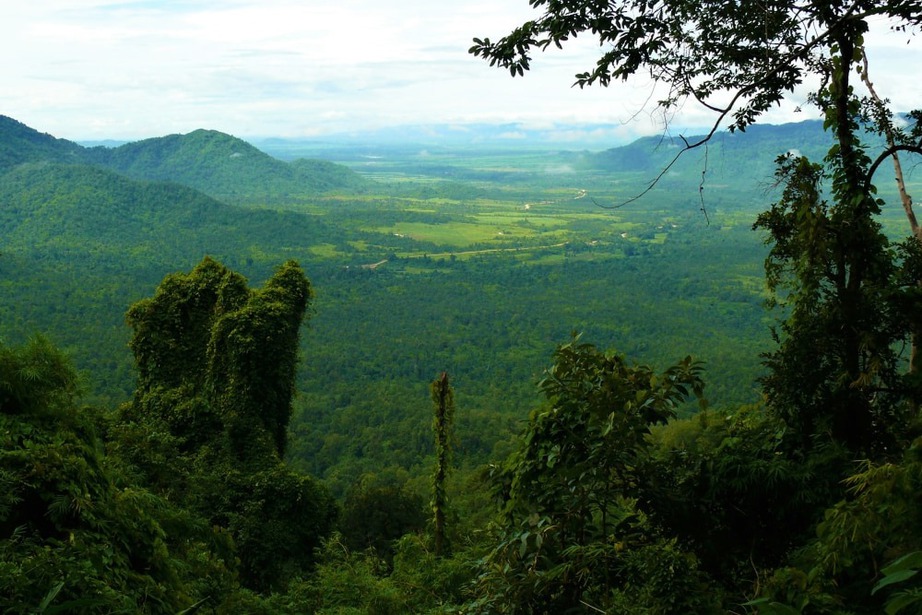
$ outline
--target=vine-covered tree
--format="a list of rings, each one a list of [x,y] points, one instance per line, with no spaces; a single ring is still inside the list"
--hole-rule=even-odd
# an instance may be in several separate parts
[[[208,257],[189,273],[168,275],[151,299],[142,300],[131,307],[126,318],[135,332],[130,344],[138,363],[139,381],[135,399],[121,409],[120,449],[145,475],[146,479],[165,493],[171,493],[216,524],[231,531],[241,562],[242,577],[246,585],[260,590],[283,587],[289,577],[310,567],[320,539],[330,531],[336,509],[327,491],[310,478],[293,472],[283,463],[298,354],[300,326],[311,296],[310,286],[300,267],[292,261],[282,265],[260,290],[249,289],[244,278]]]
[[[445,555],[448,549],[446,521],[447,517],[447,480],[450,469],[453,433],[454,407],[454,395],[447,373],[443,372],[441,376],[431,383],[430,390],[434,406],[433,431],[435,436],[436,466],[433,476],[431,507],[433,515],[434,548],[437,556]]]
[[[311,296],[310,284],[297,264],[291,261],[282,266],[260,291],[249,290],[243,277],[207,257],[191,273],[167,276],[153,297],[133,304],[126,317],[135,332],[130,344],[138,363],[139,378],[135,407],[161,415],[171,427],[171,432],[192,447],[212,440],[220,431],[229,450],[243,461],[263,459],[272,448],[278,458],[284,454],[293,393],[300,326]],[[183,398],[166,408],[158,404],[164,396]]]

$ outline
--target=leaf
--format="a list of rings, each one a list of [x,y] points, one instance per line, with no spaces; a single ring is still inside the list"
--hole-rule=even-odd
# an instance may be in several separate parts
[[[520,537],[519,558],[524,557],[528,547],[528,542],[529,532],[523,532]]]
[[[907,554],[895,560],[882,569],[885,576],[876,584],[871,593],[873,595],[881,589],[890,585],[902,582],[914,576],[922,566],[922,552],[916,551]]]
[[[37,608],[37,612],[44,613],[50,604],[55,598],[64,586],[63,580],[50,590],[45,596]]]
[[[744,603],[744,606],[757,606],[759,615],[800,615],[801,611],[790,606],[778,602],[772,601],[768,598],[762,598]]]
[[[885,575],[889,575],[900,570],[910,569],[915,570],[922,569],[922,551],[913,551],[893,561],[883,568],[882,571]]]
[[[197,612],[206,602],[210,600],[210,597],[206,597],[198,602],[183,610],[178,612],[177,615],[188,615],[192,613]]]
[[[871,593],[874,594],[879,590],[890,585],[902,582],[916,575],[918,571],[916,570],[900,570],[886,576],[876,584]]]
[[[894,615],[905,608],[922,600],[922,594],[916,591],[917,592],[901,592],[894,595],[886,604],[885,612],[889,615]]]

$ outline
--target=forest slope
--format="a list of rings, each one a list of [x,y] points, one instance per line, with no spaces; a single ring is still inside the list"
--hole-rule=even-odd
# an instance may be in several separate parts
[[[347,168],[326,161],[298,159],[288,163],[275,159],[242,140],[216,131],[198,130],[186,135],[171,135],[125,144],[115,148],[97,147],[85,148],[75,143],[38,132],[11,118],[0,116],[0,172],[25,163],[62,162],[103,167],[135,179],[174,182],[196,189],[218,198],[231,199],[243,197],[268,201],[277,201],[295,194],[314,193],[337,189],[360,188],[366,184],[365,180]]]

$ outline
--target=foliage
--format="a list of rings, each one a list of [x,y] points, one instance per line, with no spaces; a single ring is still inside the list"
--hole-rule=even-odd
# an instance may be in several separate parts
[[[919,496],[922,477],[922,459],[917,441],[899,461],[881,463],[865,462],[847,479],[848,495],[825,510],[815,538],[807,543],[791,560],[791,566],[777,569],[762,589],[764,598],[797,607],[802,613],[825,613],[834,608],[857,613],[879,613],[910,605],[917,593],[916,582],[902,587],[894,586],[914,576],[909,572],[918,562],[908,555],[919,550],[922,543]]]
[[[782,160],[778,175],[788,182],[782,200],[759,218],[757,225],[769,229],[772,250],[766,264],[769,287],[776,291],[779,286],[791,291],[785,300],[793,306],[789,318],[781,325],[784,337],[778,350],[767,357],[770,374],[764,381],[770,405],[808,442],[818,434],[828,432],[857,451],[885,448],[893,437],[885,431],[895,420],[881,415],[895,406],[894,395],[887,395],[897,386],[897,357],[893,349],[905,334],[900,327],[900,319],[888,303],[895,269],[887,241],[868,212],[863,215],[840,201],[830,207],[820,196],[821,167],[804,160]]]
[[[881,571],[885,576],[877,583],[872,591],[873,594],[884,588],[892,585],[901,584],[915,577],[922,565],[922,552],[914,551],[901,557],[884,567]],[[896,592],[886,603],[886,615],[893,615],[922,600],[922,591],[918,586]]]
[[[677,604],[683,593],[665,589],[680,583],[701,584],[694,557],[677,549],[672,541],[660,539],[632,497],[639,489],[637,467],[648,453],[650,426],[675,418],[676,406],[693,393],[704,405],[700,365],[688,358],[657,375],[650,367],[629,365],[623,356],[605,354],[577,339],[556,349],[554,365],[540,385],[549,406],[533,413],[519,449],[493,472],[502,506],[502,518],[496,546],[483,562],[475,610],[486,612],[562,612],[589,606],[606,609],[626,591],[655,612],[671,612],[680,607],[706,613],[705,604]],[[651,563],[670,561],[662,570]],[[697,592],[689,599],[698,600]]]
[[[77,377],[66,358],[46,341],[38,337],[22,348],[0,347],[0,482],[4,488],[0,501],[0,610],[8,613],[80,611],[89,613],[121,611],[171,614],[204,598],[218,603],[232,583],[233,559],[227,538],[171,502],[129,482],[105,454],[96,427],[102,419],[88,408],[77,409]]]
[[[471,574],[466,562],[455,555],[451,557],[440,557],[426,547],[425,541],[414,535],[407,535],[397,542],[392,566],[369,551],[351,551],[343,543],[335,533],[324,545],[317,573],[307,585],[306,593],[313,598],[309,608],[324,614],[366,613],[383,615],[409,613],[457,613],[462,599],[462,587]]]
[[[657,526],[697,556],[700,568],[724,587],[730,596],[742,596],[750,589],[758,570],[774,568],[787,562],[791,553],[813,537],[823,509],[841,497],[839,478],[848,456],[839,447],[827,446],[804,456],[796,432],[762,406],[748,406],[729,411],[707,411],[690,418],[674,421],[653,430],[650,457],[642,470],[640,504]]]
[[[432,498],[430,504],[433,514],[434,549],[437,556],[447,555],[449,546],[446,539],[447,495],[446,481],[451,468],[451,461],[454,413],[454,395],[446,372],[429,386],[434,407],[433,431],[435,436],[436,466],[432,482]]]
[[[392,562],[394,554],[394,542],[407,534],[420,532],[425,528],[427,519],[423,497],[409,491],[405,486],[389,484],[367,484],[363,482],[355,486],[345,497],[338,526],[341,533],[343,543],[350,551],[359,552],[370,550],[386,562]]]
[[[132,305],[127,318],[135,333],[130,345],[138,361],[138,388],[135,400],[121,409],[119,451],[163,494],[175,494],[184,505],[230,532],[236,543],[242,582],[257,591],[286,586],[287,580],[311,567],[318,541],[330,531],[336,510],[326,490],[308,477],[296,473],[282,463],[290,418],[301,321],[311,296],[310,284],[294,261],[281,266],[260,291],[248,289],[245,279],[208,257],[190,273],[167,276],[153,297]]]

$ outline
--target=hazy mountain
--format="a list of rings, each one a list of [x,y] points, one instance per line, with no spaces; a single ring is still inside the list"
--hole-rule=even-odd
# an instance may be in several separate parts
[[[787,153],[802,154],[820,162],[830,146],[829,136],[823,130],[821,121],[810,121],[780,125],[753,125],[744,132],[717,132],[706,145],[684,152],[670,170],[672,175],[701,174],[705,170],[713,178],[738,181],[751,178],[756,180],[772,176],[776,158]],[[610,171],[633,171],[654,175],[662,171],[687,143],[694,143],[703,138],[699,135],[686,138],[663,136],[641,138],[628,145],[582,156],[579,164],[582,168]]]

